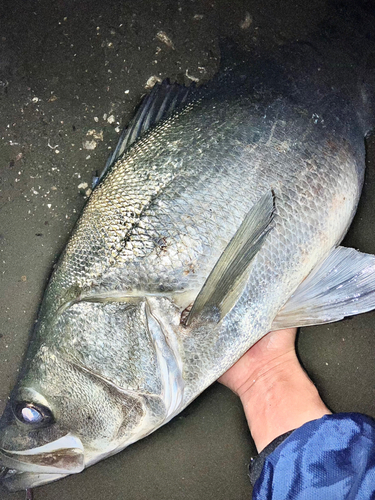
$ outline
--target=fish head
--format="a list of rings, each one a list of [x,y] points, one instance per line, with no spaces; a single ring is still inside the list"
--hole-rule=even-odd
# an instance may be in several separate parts
[[[83,359],[73,358],[69,350],[59,349],[58,342],[52,343],[40,342],[36,339],[29,350],[20,378],[9,399],[5,410],[0,420],[0,482],[11,492],[40,485],[59,479],[67,475],[81,472],[86,467],[120,450],[149,432],[153,424],[147,425],[147,412],[144,398],[135,391],[123,390],[84,364]],[[65,327],[69,322],[69,318],[65,319]]]

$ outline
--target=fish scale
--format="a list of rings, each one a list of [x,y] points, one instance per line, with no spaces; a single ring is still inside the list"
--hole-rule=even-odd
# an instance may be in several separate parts
[[[212,260],[216,260],[238,225],[249,205],[234,207],[227,189],[227,183],[241,185],[240,173],[233,168],[228,172],[220,173],[227,168],[221,158],[227,159],[226,150],[220,152],[220,158],[209,167],[207,160],[212,148],[206,145],[207,154],[198,153],[198,161],[193,157],[194,167],[189,164],[189,157],[184,161],[185,165],[177,171],[172,163],[165,168],[164,158],[167,153],[164,147],[159,161],[157,148],[149,145],[160,141],[160,136],[170,145],[180,134],[179,129],[173,128],[169,122],[139,142],[124,161],[120,161],[94,192],[85,209],[80,222],[67,248],[59,269],[54,278],[62,287],[76,285],[86,290],[93,282],[99,288],[102,280],[106,283],[106,268],[110,267],[111,286],[113,286],[113,268],[118,268],[121,274],[120,287],[125,290],[133,286],[150,289],[150,272],[155,275],[156,287],[161,285],[168,288],[166,281],[175,270],[179,261],[184,272],[194,261],[194,267],[199,267],[199,257],[207,257],[207,251],[212,243],[213,230],[222,235],[222,244],[216,248]],[[199,128],[195,138],[179,142],[179,154],[183,156],[190,150],[192,142],[199,143],[201,132]],[[189,215],[184,229],[183,218],[174,219],[170,207],[171,203],[175,204],[178,199],[182,204],[181,212]],[[167,248],[160,251],[158,256],[152,255],[150,267],[145,260],[151,254],[157,254],[159,250],[156,243],[162,238],[168,238]],[[217,216],[207,221],[205,216],[207,204],[213,206]],[[137,271],[141,267],[153,268],[142,272],[147,276],[147,283],[143,284]],[[196,286],[202,285],[204,274],[213,265],[208,261]],[[179,275],[173,282],[188,286],[188,280]],[[145,163],[134,175],[132,166],[135,161]],[[214,106],[211,122],[221,126]],[[95,249],[99,238],[104,242],[98,253]],[[155,179],[150,174],[156,164],[158,174]],[[187,117],[198,108],[198,104],[183,115]],[[127,272],[129,278],[123,274],[123,266],[128,270],[130,265],[133,272]],[[138,203],[138,215],[128,218],[128,212],[136,212]],[[211,187],[207,189],[205,181],[209,176]],[[201,238],[207,241],[203,253]],[[171,171],[175,171],[175,179],[171,180]],[[136,201],[132,193],[138,188]],[[218,140],[216,136],[213,140],[216,149]],[[166,174],[161,177],[160,171],[166,169]],[[182,243],[181,235],[189,241]],[[202,196],[200,186],[206,191]],[[217,178],[212,178],[217,169]],[[187,176],[180,180],[183,173]],[[121,249],[117,250],[116,245],[120,245]],[[147,194],[142,198],[142,192]]]

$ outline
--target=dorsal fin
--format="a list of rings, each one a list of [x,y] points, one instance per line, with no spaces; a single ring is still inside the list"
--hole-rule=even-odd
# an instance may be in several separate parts
[[[93,187],[97,185],[109,169],[129,147],[147,131],[163,120],[167,118],[176,110],[181,108],[187,103],[188,99],[196,89],[195,83],[187,87],[174,83],[170,83],[168,79],[160,83],[155,84],[150,93],[144,97],[133,118],[121,133],[119,140],[115,149],[108,159],[101,175],[94,180]]]

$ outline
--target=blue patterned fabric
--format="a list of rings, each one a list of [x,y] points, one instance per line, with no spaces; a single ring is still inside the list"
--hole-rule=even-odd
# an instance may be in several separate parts
[[[267,457],[259,478],[254,485],[253,500],[375,500],[375,420],[367,416],[356,413],[340,413],[342,414],[326,415],[320,419],[309,422],[294,431]]]

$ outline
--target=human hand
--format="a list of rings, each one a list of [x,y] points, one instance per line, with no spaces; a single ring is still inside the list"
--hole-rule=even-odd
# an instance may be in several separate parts
[[[320,418],[330,412],[321,399],[317,390],[299,363],[295,349],[295,341],[297,329],[293,328],[269,333],[252,347],[225,373],[220,377],[218,381],[228,387],[240,397],[242,402],[251,433],[258,451],[262,450],[275,438],[302,425],[308,421]]]
[[[295,343],[297,328],[293,328],[271,332],[266,335],[255,344],[226,372],[217,381],[228,387],[239,396],[242,397],[260,377],[265,375],[268,371],[276,369],[277,367],[296,359],[295,347]]]

